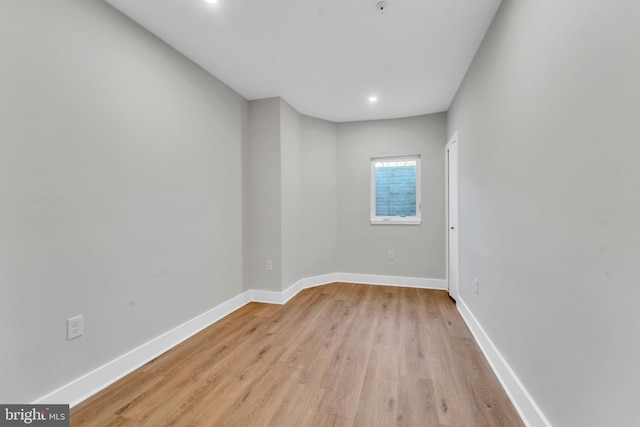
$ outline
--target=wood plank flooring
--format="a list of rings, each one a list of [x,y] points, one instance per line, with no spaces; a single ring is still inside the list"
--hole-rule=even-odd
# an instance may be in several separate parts
[[[71,426],[366,426],[475,427],[494,426],[517,427],[523,424],[445,291],[335,283],[304,290],[283,306],[255,303],[248,304],[74,408],[71,412]]]

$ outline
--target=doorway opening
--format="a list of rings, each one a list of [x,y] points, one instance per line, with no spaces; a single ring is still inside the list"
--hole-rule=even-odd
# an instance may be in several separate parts
[[[447,186],[446,193],[447,198],[446,202],[447,210],[447,264],[446,262],[449,296],[457,301],[460,293],[459,286],[459,192],[458,169],[458,137],[456,131],[446,145],[445,149],[446,159],[446,182]]]

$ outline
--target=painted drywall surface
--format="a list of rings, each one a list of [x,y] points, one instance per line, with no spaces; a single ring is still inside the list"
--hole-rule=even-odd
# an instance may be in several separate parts
[[[301,128],[301,115],[284,100],[280,98],[280,127],[281,139],[280,152],[281,160],[280,164],[281,182],[281,235],[282,257],[282,278],[280,291],[288,288],[300,280],[298,255],[300,246],[305,243],[300,240],[301,204],[301,186],[300,177],[301,173],[300,160]]]
[[[445,196],[444,147],[446,143],[446,113],[399,119],[345,123],[337,124],[338,247],[337,252],[337,268],[341,272],[434,278],[445,278]],[[422,225],[370,225],[370,161],[371,157],[406,155],[420,154],[422,158]],[[387,260],[388,249],[395,251],[395,261]]]
[[[244,172],[246,179],[244,247],[245,255],[245,289],[255,289],[279,291],[287,289],[302,278],[335,272],[334,256],[336,249],[336,124],[301,115],[280,97],[250,102],[250,132]],[[266,271],[265,264],[267,259],[273,260],[273,271]]]
[[[261,99],[249,102],[249,138],[248,163],[245,167],[249,193],[245,207],[244,251],[245,255],[244,275],[245,279],[245,289],[256,289],[276,291],[282,291],[282,225],[281,200],[282,196],[281,179],[281,102],[280,98]],[[267,271],[266,266],[267,259],[272,261],[273,270]]]
[[[298,250],[298,269],[301,277],[311,277],[338,271],[336,265],[337,233],[337,124],[307,116],[302,116],[301,121],[300,177],[302,190],[300,196],[301,203],[300,214],[300,244]]]
[[[640,426],[637,399],[640,384],[638,327],[640,314],[635,305],[640,298],[640,204],[637,131],[640,108],[640,56],[638,52],[640,4],[634,1],[606,2],[595,1],[567,2],[505,0],[449,112],[448,134],[458,131],[460,170],[461,295],[551,423],[556,426]],[[473,291],[473,279],[480,278],[480,295]]]
[[[241,156],[242,124],[248,112],[247,102],[233,91],[101,1],[55,1],[3,2],[0,6],[0,49],[5,59],[0,70],[0,231],[0,402],[29,402],[242,292]],[[66,318],[83,314],[85,336],[66,341]]]

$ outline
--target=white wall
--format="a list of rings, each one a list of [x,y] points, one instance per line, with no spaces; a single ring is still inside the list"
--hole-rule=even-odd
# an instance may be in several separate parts
[[[552,424],[556,426],[640,426],[637,398],[640,384],[638,327],[640,314],[636,306],[640,296],[640,193],[636,188],[640,178],[640,146],[637,135],[640,106],[640,57],[638,50],[640,35],[640,3],[633,1],[504,1],[449,111],[449,134],[459,131],[460,186],[461,296]],[[480,295],[473,292],[473,278],[480,278]]]
[[[113,358],[242,292],[241,151],[248,103],[230,89],[101,1],[34,0],[0,2],[0,50],[4,59],[0,71],[0,290],[0,402],[30,402]],[[71,341],[66,341],[66,318],[80,314],[85,316],[85,336]]]
[[[245,289],[259,289],[273,291],[282,291],[282,235],[281,200],[282,196],[281,179],[281,98],[270,98],[250,102],[249,135],[246,157],[248,161],[244,169],[244,177],[247,183],[246,188],[244,218],[244,246],[245,262],[244,267]],[[273,260],[273,271],[266,271],[266,260]]]
[[[301,150],[300,167],[301,181],[300,242],[298,253],[299,273],[301,277],[311,277],[336,272],[337,228],[338,209],[337,204],[337,124],[307,116],[301,116]]]
[[[444,214],[444,147],[446,140],[446,115],[442,114],[390,120],[343,123],[338,124],[300,115],[282,99],[281,119],[282,209],[282,291],[302,278],[336,272],[361,273],[427,278],[444,278],[445,235]],[[400,154],[423,154],[423,201],[425,222],[419,226],[371,226],[369,221],[370,181],[369,159],[373,156]],[[396,261],[386,262],[387,249],[393,249],[397,255]]]
[[[245,214],[250,220],[245,226],[245,253],[249,255],[245,270],[245,289],[284,291],[302,278],[338,272],[438,279],[445,279],[444,147],[446,142],[446,114],[440,114],[379,121],[354,122],[337,124],[301,115],[279,97],[250,102],[250,143],[248,168],[249,198]],[[370,157],[420,153],[422,160],[423,224],[416,226],[371,225],[369,218],[370,196]],[[265,271],[266,259],[274,259],[274,272]],[[389,248],[397,253],[395,261],[386,261]]]
[[[282,223],[281,227],[282,249],[282,274],[281,291],[295,284],[301,277],[299,273],[299,261],[298,256],[300,246],[306,243],[300,240],[301,209],[301,115],[285,101],[280,99],[281,158],[280,176],[281,180],[281,207]]]
[[[256,289],[280,292],[294,284],[300,279],[298,254],[301,243],[300,236],[301,210],[301,115],[280,97],[250,101],[249,139],[246,156],[247,162],[244,174],[246,179],[244,247],[245,257],[245,289]],[[272,270],[268,271],[266,267],[267,259],[272,261]]]
[[[373,274],[438,279],[445,279],[445,196],[444,147],[446,143],[446,115],[442,113],[401,119],[343,123],[338,124],[337,133],[338,238],[337,257],[337,267],[340,272]],[[370,159],[374,157],[407,155],[420,154],[422,158],[422,225],[370,225]],[[395,251],[395,261],[387,260],[387,250]]]
[[[444,278],[444,114],[378,122],[337,124],[301,115],[280,98],[249,102],[103,2],[96,0],[33,1],[0,3],[0,49],[8,60],[0,68],[0,305],[0,336],[5,350],[0,355],[0,401],[25,403],[36,399],[251,288],[281,292],[301,278],[337,272]],[[423,154],[424,223],[418,227],[371,227],[368,220],[370,156],[399,154],[397,150]],[[85,336],[66,341],[66,319],[79,314],[85,317]],[[395,263],[379,263],[391,248],[398,254]],[[351,164],[365,165],[361,176],[352,175]],[[266,271],[265,260],[273,259],[274,271]],[[365,201],[364,216],[354,200]]]

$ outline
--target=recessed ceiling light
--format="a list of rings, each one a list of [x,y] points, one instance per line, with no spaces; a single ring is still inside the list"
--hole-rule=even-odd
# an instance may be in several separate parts
[[[374,103],[377,102],[378,99],[377,96],[370,96],[368,99],[368,100],[370,103]]]
[[[388,7],[388,2],[386,1],[381,1],[376,4],[376,8],[381,14],[385,12]]]
[[[218,2],[218,0],[205,0],[207,3],[214,4]]]

